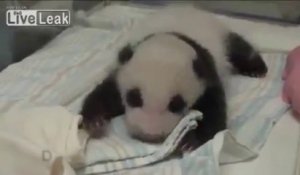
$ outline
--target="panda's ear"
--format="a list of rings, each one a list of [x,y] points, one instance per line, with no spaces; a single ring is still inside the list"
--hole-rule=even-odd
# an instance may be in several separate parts
[[[133,55],[133,51],[132,47],[128,44],[122,48],[119,52],[118,56],[118,60],[120,64],[124,64],[128,62],[132,57]]]

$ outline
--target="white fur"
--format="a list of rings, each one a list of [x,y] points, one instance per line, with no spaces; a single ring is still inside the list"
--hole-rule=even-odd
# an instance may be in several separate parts
[[[168,135],[180,120],[182,116],[169,112],[167,108],[171,98],[177,94],[182,95],[189,107],[193,104],[198,96],[202,94],[205,88],[205,83],[199,80],[194,73],[192,66],[192,60],[196,58],[196,54],[192,47],[174,36],[165,34],[160,35],[149,39],[141,43],[134,51],[134,55],[132,59],[122,67],[117,78],[121,91],[122,99],[125,99],[125,95],[128,90],[136,87],[140,88],[144,105],[142,108],[130,108],[124,100],[126,111],[126,121],[127,127],[132,134],[136,135],[138,133],[150,135],[148,140],[155,139],[155,136]],[[130,37],[130,44],[134,44],[141,40],[146,36],[153,33],[170,32],[178,32],[188,36],[207,49],[215,59],[217,70],[221,77],[226,77],[229,71],[224,48],[224,38],[228,31],[207,13],[203,12],[192,7],[172,7],[163,10],[157,14],[145,20],[135,29]]]
[[[225,77],[224,75],[229,75],[229,71],[231,66],[226,60],[226,56],[225,52],[224,43],[225,38],[229,31],[217,18],[210,13],[191,6],[186,6],[180,5],[178,6],[171,6],[161,10],[157,13],[147,18],[137,25],[131,34],[130,39],[132,43],[139,41],[146,36],[152,33],[167,32],[173,31],[174,32],[178,32],[190,37],[203,47],[209,50],[209,51],[214,57],[219,75],[223,75],[221,77]]]

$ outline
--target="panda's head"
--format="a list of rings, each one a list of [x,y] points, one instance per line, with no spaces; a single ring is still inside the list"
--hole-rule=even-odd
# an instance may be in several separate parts
[[[162,33],[149,36],[134,46],[128,45],[121,50],[119,56],[120,65],[118,69],[116,79],[120,92],[123,104],[125,108],[125,120],[127,128],[131,135],[144,141],[159,142],[163,140],[174,128],[186,113],[203,93],[208,83],[205,79],[206,64],[201,57],[202,53],[193,41],[180,35],[172,33]]]

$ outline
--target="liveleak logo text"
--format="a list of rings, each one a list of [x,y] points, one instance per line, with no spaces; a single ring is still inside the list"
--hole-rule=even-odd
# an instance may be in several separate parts
[[[71,17],[70,12],[69,10],[7,10],[6,15],[6,24],[9,26],[66,26],[70,25],[71,21]]]

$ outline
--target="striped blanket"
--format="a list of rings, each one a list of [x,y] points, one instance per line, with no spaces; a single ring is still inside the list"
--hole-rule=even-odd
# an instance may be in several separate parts
[[[122,131],[122,117],[117,117],[112,123],[112,136],[102,140],[93,140],[89,142],[85,159],[87,167],[78,170],[78,174],[95,174],[99,173],[126,174],[196,174],[214,175],[219,173],[219,163],[229,163],[246,160],[257,155],[265,142],[273,126],[288,108],[281,100],[281,73],[284,66],[286,54],[274,52],[264,52],[263,56],[269,67],[269,72],[266,78],[258,79],[234,75],[230,81],[231,87],[228,95],[229,115],[228,124],[230,130],[219,133],[214,139],[195,151],[180,158],[170,159],[143,167],[138,166],[148,159],[140,159],[136,162],[125,161],[127,158],[146,155],[158,149],[156,146],[143,144],[129,139]],[[132,25],[153,11],[125,6],[110,6],[88,18],[89,21],[94,21],[90,27],[75,26],[65,31],[45,47],[21,62],[11,65],[0,74],[0,112],[4,112],[15,107],[23,107],[43,105],[62,105],[74,112],[78,112],[83,99],[88,92],[108,74],[107,70],[113,65],[116,51],[119,45],[125,38]],[[121,163],[112,163],[111,160],[125,160]]]

